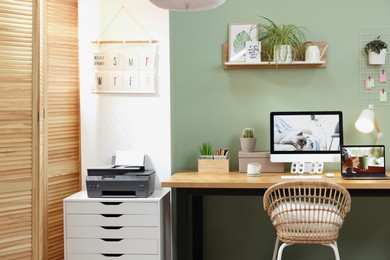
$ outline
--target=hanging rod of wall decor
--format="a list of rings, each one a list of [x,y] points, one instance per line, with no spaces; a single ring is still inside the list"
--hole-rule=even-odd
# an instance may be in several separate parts
[[[95,41],[92,41],[92,43],[99,44],[106,44],[119,43],[123,44],[121,43],[158,43],[158,41],[156,40],[128,40],[124,41],[118,40],[99,40]]]

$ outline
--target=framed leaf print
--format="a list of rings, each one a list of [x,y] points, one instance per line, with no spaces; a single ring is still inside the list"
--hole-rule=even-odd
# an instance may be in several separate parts
[[[241,62],[245,62],[246,50],[246,41],[258,41],[258,31],[256,23],[229,23],[229,61],[232,62],[236,61]]]

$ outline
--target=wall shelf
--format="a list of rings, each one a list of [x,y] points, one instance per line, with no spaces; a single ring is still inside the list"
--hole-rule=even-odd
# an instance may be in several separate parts
[[[228,62],[228,43],[223,44],[223,62],[225,70],[240,69],[270,69],[281,68],[279,69],[286,68],[325,68],[327,65],[327,48],[326,50],[327,42],[313,42],[313,45],[318,45],[320,49],[321,54],[325,48],[325,52],[320,62],[307,62],[303,60],[294,61],[291,63],[280,63],[276,64],[273,62],[269,63],[266,57],[262,55],[262,60],[266,60],[265,61],[258,63],[234,62]]]

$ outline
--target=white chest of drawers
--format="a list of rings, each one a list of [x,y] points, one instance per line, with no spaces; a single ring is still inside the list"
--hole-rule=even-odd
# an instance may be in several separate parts
[[[164,260],[171,259],[171,232],[170,201],[169,190],[165,189],[159,189],[147,198],[88,198],[86,191],[82,191],[72,195],[64,200],[64,226],[65,260]]]

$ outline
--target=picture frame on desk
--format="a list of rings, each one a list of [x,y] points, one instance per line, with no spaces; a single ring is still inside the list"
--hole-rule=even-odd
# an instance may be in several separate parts
[[[249,23],[229,23],[229,43],[228,47],[229,51],[229,62],[245,62],[246,52],[246,41],[258,41],[258,34],[257,23],[253,23],[247,22]]]

